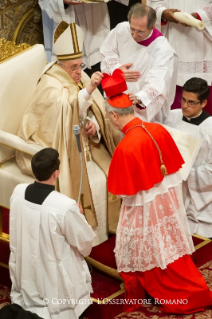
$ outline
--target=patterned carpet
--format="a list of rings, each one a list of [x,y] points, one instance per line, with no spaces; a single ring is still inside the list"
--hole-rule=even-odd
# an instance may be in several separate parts
[[[146,306],[146,307],[145,311],[139,311],[128,314],[124,313],[117,316],[113,319],[211,319],[212,317],[212,310],[208,310],[204,312],[198,313],[191,315],[167,315],[158,311],[157,307],[152,307]]]
[[[10,289],[7,287],[0,284],[0,309],[4,306],[8,304],[9,304],[10,300]]]
[[[212,308],[204,312],[197,313],[190,315],[168,315],[159,311],[157,306],[151,305],[145,305],[141,307],[135,312],[129,313],[120,313],[119,315],[113,316],[108,315],[104,316],[92,316],[88,319],[100,319],[104,317],[104,319],[212,319]],[[11,283],[6,280],[2,280],[10,275],[1,271],[0,286],[0,309],[10,301],[10,291]],[[199,269],[205,279],[210,290],[212,291],[212,260],[199,267]],[[198,261],[206,256],[211,259],[210,253],[211,249],[211,245],[207,245],[199,250],[199,255],[202,250],[202,256],[197,256]],[[103,307],[108,307],[111,305],[103,305]],[[206,251],[206,246],[208,246]],[[7,271],[9,270],[4,270]]]
[[[211,319],[212,317],[212,307],[206,311],[205,312],[201,312],[189,315],[168,315],[159,311],[157,306],[145,305],[143,305],[138,311],[130,313],[124,313],[120,314],[113,319]],[[204,265],[199,268],[199,269],[201,273],[205,279],[210,290],[212,291],[212,260]],[[107,318],[110,319],[112,318]]]
[[[207,311],[190,315],[167,315],[159,311],[157,306],[146,305],[141,307],[138,311],[131,313],[122,313],[117,316],[113,318],[106,318],[109,319],[211,319],[212,317],[212,309],[208,309]],[[211,261],[200,267],[199,269],[206,281],[208,285],[210,290],[212,290],[212,261]],[[10,295],[10,290],[9,288],[2,285],[0,285],[0,309],[8,303],[10,299],[9,297]],[[99,318],[91,318],[94,319],[101,319]]]

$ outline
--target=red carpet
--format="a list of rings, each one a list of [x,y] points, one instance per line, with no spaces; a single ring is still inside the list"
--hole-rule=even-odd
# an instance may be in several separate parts
[[[7,234],[9,234],[9,210],[3,207],[2,208],[2,216],[3,224],[2,231]]]

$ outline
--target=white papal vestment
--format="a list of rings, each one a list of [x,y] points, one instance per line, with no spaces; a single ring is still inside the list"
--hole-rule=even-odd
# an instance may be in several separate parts
[[[199,125],[195,125],[187,123],[183,125],[185,123],[182,119],[182,109],[170,111],[170,117],[166,120],[165,124],[185,132],[192,134],[188,126],[192,127],[193,135],[200,139],[202,144],[186,182],[184,182],[184,200],[191,233],[192,234],[196,233],[205,237],[212,237],[212,128],[212,117],[209,117]]]
[[[147,3],[155,9],[157,13],[157,21],[156,26],[167,38],[170,44],[172,45],[179,57],[179,63],[177,85],[182,86],[189,79],[193,77],[199,77],[206,80],[211,87],[212,83],[212,0],[148,0]],[[205,23],[206,27],[202,32],[193,27],[186,27],[179,23],[178,24],[169,22],[161,27],[161,18],[162,14],[165,9],[178,9],[183,12],[192,13],[198,13],[201,18]]]
[[[108,34],[110,30],[110,20],[107,5],[105,2],[94,4],[96,3],[85,3],[77,5],[71,5],[66,9],[64,8],[64,4],[63,0],[39,0],[39,4],[42,10],[43,25],[44,33],[45,48],[48,62],[52,61],[56,59],[54,52],[52,52],[53,46],[53,33],[57,25],[62,21],[69,23],[74,22],[83,30],[84,37],[83,56],[83,61],[86,65],[89,68],[102,60],[102,57],[100,53],[100,47],[105,38]],[[124,5],[128,5],[129,0],[116,0]]]
[[[177,66],[177,56],[165,37],[160,36],[155,39],[153,38],[151,43],[147,46],[139,44],[132,38],[130,31],[128,22],[124,22],[117,25],[109,34],[103,43],[100,50],[104,58],[101,65],[102,72],[110,74],[122,65],[128,63],[133,63],[133,65],[130,69],[139,71],[142,74],[137,82],[127,82],[128,90],[127,92],[131,92],[140,98],[146,109],[141,110],[135,107],[135,115],[145,121],[152,122],[156,121],[161,122],[169,115],[170,107],[174,99],[176,86]]]
[[[90,151],[89,144],[89,140],[86,136],[84,132],[84,128],[81,128],[82,143],[83,143],[85,157],[85,162],[90,186],[94,205],[96,213],[96,217],[98,222],[98,226],[93,228],[96,235],[96,238],[93,244],[95,246],[103,242],[108,239],[107,222],[107,182],[106,177],[101,169],[95,162],[92,158]],[[78,93],[79,105],[79,109],[80,123],[88,121],[86,120],[93,122],[96,126],[97,132],[95,136],[90,137],[94,143],[100,143],[101,137],[101,133],[99,125],[94,115],[87,116],[87,109],[91,106],[93,102],[92,97],[87,92],[86,87]],[[86,159],[88,155],[88,160]]]
[[[88,224],[84,216],[80,213],[75,201],[55,191],[51,192],[42,205],[38,205],[25,200],[25,190],[28,184],[20,184],[15,189],[11,198],[10,221],[10,249],[11,251],[9,264],[10,276],[12,281],[11,298],[12,303],[16,303],[25,309],[35,313],[42,318],[47,319],[77,319],[80,315],[88,306],[92,289],[91,284],[91,277],[86,263],[83,257],[89,255],[95,235],[92,229]]]

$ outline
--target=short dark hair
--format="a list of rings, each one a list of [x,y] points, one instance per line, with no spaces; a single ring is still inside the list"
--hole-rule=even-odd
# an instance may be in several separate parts
[[[129,23],[131,21],[131,17],[134,16],[134,18],[142,18],[146,16],[148,17],[147,29],[151,29],[156,22],[156,11],[152,8],[144,4],[138,3],[136,3],[136,4],[132,6],[128,14],[128,19]]]
[[[35,154],[32,158],[31,164],[32,170],[34,175],[38,181],[45,181],[49,179],[55,170],[58,170],[60,165],[59,155],[58,151],[52,148],[45,148]]]
[[[197,78],[195,77],[190,79],[184,84],[183,88],[183,92],[184,91],[197,94],[197,96],[201,104],[204,100],[208,100],[210,91],[210,89],[207,83],[207,81],[200,78]]]

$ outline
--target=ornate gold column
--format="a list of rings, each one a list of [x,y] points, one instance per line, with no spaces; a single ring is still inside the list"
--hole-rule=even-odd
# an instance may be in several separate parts
[[[39,43],[43,43],[42,15],[40,8],[38,4],[38,0],[0,0],[0,38],[4,38],[7,40],[16,42],[16,44],[26,43],[32,45]]]

